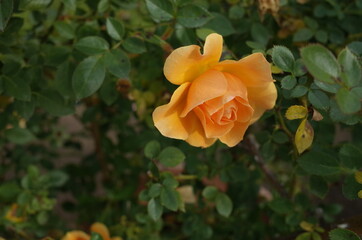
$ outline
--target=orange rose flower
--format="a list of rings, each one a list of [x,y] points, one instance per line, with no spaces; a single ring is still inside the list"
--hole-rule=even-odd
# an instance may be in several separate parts
[[[167,79],[173,84],[180,85],[173,94],[169,103],[155,109],[153,113],[154,124],[161,134],[167,137],[184,140],[193,146],[206,147],[210,146],[218,139],[230,147],[234,146],[242,140],[248,126],[256,121],[266,110],[274,107],[277,96],[276,88],[272,78],[270,65],[261,53],[255,53],[238,61],[228,60],[219,62],[222,52],[223,40],[221,35],[213,33],[206,38],[203,54],[200,53],[200,47],[195,45],[181,47],[173,51],[166,60],[164,68],[164,73]]]
[[[104,224],[97,222],[93,224],[92,225],[90,229],[92,233],[93,232],[100,234],[103,240],[122,240],[122,238],[120,237],[113,237],[111,238],[107,227]],[[62,239],[63,240],[90,240],[90,236],[82,231],[74,230],[76,231],[71,231],[66,234]]]

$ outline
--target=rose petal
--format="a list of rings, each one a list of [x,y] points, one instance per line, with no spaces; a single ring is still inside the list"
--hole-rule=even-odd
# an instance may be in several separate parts
[[[97,233],[101,235],[103,240],[109,240],[110,238],[109,232],[107,227],[104,224],[97,222],[93,224],[92,224],[90,229],[92,233],[93,232]]]
[[[62,239],[63,240],[88,240],[90,239],[89,235],[88,235],[82,231],[70,231],[72,232],[68,232]]]
[[[180,114],[184,108],[184,99],[185,99],[191,83],[186,83],[177,88],[172,97],[170,103],[166,104],[155,109],[153,113],[153,117],[154,123],[156,127],[161,133],[163,135],[167,137],[184,140],[188,142],[191,145],[198,147],[207,147],[214,143],[217,139],[207,139],[200,121],[193,111],[191,112],[184,117],[180,117]]]
[[[221,56],[222,50],[223,40],[221,35],[213,33],[215,34],[209,34],[205,41],[204,52],[202,56],[200,52],[200,47],[196,45],[192,45],[184,47],[181,47],[173,51],[168,57],[165,62],[164,69],[164,73],[167,79],[172,83],[179,85],[186,82],[191,82],[212,66],[218,63]]]
[[[237,117],[237,121],[240,122],[249,122],[252,118],[254,115],[254,111],[253,107],[248,103],[250,102],[247,102],[243,99],[238,97],[234,100],[238,102],[237,107],[238,105]]]
[[[182,117],[186,116],[191,110],[209,100],[216,98],[225,94],[227,89],[227,82],[225,76],[220,72],[213,70],[209,70],[203,74],[193,81],[190,87],[187,97],[186,104],[185,108],[181,114],[181,118]]]
[[[180,116],[181,113],[184,108],[183,102],[187,95],[190,85],[190,83],[186,83],[179,86],[173,94],[169,103],[165,105],[160,106],[155,109],[153,113],[153,119],[155,127],[161,132],[161,134],[167,137],[185,140],[188,138],[189,132],[186,127],[187,127],[185,123],[186,119],[185,118],[181,119]]]
[[[251,105],[254,110],[254,113],[252,118],[251,123],[253,123],[259,119],[266,110],[271,109],[275,106],[275,104],[277,97],[277,91],[274,83],[272,82],[267,85],[263,87],[252,87],[248,88],[249,100],[250,105]]]
[[[228,86],[227,91],[225,95],[225,99],[226,98],[232,99],[237,96],[242,98],[246,100],[247,101],[248,100],[247,95],[248,97],[247,89],[244,84],[242,80],[229,73],[223,72],[225,73],[223,73],[227,81]],[[225,103],[227,102],[229,101],[225,101]]]
[[[234,122],[234,126],[228,133],[223,136],[222,136],[219,138],[221,142],[225,143],[227,146],[232,147],[239,143],[242,139],[243,140],[244,135],[249,125],[249,122]]]
[[[195,127],[191,130],[193,130],[185,141],[189,143],[191,145],[196,147],[200,147],[205,148],[210,146],[218,139],[216,138],[207,138],[201,124],[200,123],[196,116],[192,111],[189,115],[194,115],[196,118],[197,122],[192,122],[196,125],[192,126]]]
[[[216,122],[213,121],[207,113],[204,112],[207,112],[201,108],[203,107],[197,107],[193,110],[198,117],[199,118],[204,130],[206,138],[217,138],[225,134],[230,131],[230,130],[234,125],[232,122],[228,124],[225,124],[221,125]]]
[[[246,57],[239,60],[240,61],[226,60],[221,62],[213,67],[213,69],[229,73],[242,80],[242,81],[246,87],[252,87],[263,86],[268,83],[273,81],[271,74],[271,69],[270,65],[263,55],[263,54],[259,53],[255,53]]]

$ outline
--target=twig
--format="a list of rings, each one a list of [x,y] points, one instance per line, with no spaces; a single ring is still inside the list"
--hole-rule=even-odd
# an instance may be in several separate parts
[[[256,140],[254,136],[255,135],[250,134],[246,137],[246,141],[245,141],[248,146],[249,151],[253,154],[254,158],[255,161],[264,174],[268,179],[270,183],[277,191],[282,197],[288,197],[288,195],[281,184],[277,181],[273,173],[268,168],[265,164],[264,160],[259,151],[259,145]]]
[[[96,122],[93,122],[90,128],[93,136],[95,149],[96,155],[96,157],[101,167],[102,175],[103,179],[105,180],[109,179],[108,169],[105,155],[102,148],[101,143],[101,136],[99,126]]]

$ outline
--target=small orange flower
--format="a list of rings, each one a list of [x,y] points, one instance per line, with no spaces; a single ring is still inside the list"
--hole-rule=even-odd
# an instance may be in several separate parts
[[[92,225],[90,229],[92,234],[92,232],[94,232],[100,234],[103,240],[122,240],[122,238],[120,237],[113,237],[111,238],[107,227],[104,224],[97,222],[93,224]],[[62,240],[90,240],[90,236],[82,231],[76,231],[78,230],[74,231],[71,231],[66,234],[63,238]]]
[[[272,78],[270,65],[261,53],[255,53],[238,61],[228,60],[219,62],[222,52],[223,40],[221,35],[213,33],[206,38],[203,54],[200,53],[200,47],[195,45],[181,47],[173,51],[166,60],[164,68],[164,73],[167,79],[173,84],[180,85],[173,94],[169,103],[155,109],[153,116],[155,126],[164,136],[187,141],[190,145],[201,147],[207,147],[211,145],[218,139],[230,147],[234,146],[241,141],[249,125],[255,122],[266,110],[274,107],[277,96],[276,89]]]

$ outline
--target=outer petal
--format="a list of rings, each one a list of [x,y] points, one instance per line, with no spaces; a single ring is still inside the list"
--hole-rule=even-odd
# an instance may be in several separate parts
[[[88,240],[90,239],[89,235],[88,235],[82,231],[70,231],[72,232],[68,232],[62,239],[63,240]]]
[[[221,35],[213,33],[208,36],[205,41],[204,52],[202,56],[200,52],[200,47],[196,45],[192,45],[178,48],[171,53],[168,57],[165,62],[164,69],[164,73],[167,79],[172,83],[179,85],[186,82],[190,82],[197,78],[200,75],[218,62],[221,56],[223,40]]]
[[[91,229],[90,227],[91,231],[91,232],[95,232],[101,235],[103,240],[109,240],[110,238],[109,232],[107,227],[104,224],[97,222],[93,224],[92,223]]]
[[[210,139],[206,138],[203,128],[198,118],[192,110],[186,117],[180,117],[180,114],[184,108],[185,103],[184,103],[191,83],[184,83],[176,90],[171,98],[170,103],[159,107],[154,110],[153,115],[153,120],[156,127],[161,133],[163,135],[167,137],[184,140],[190,144],[197,147],[205,147],[209,146],[217,140],[215,139]]]
[[[226,93],[228,87],[226,79],[222,73],[214,70],[209,70],[203,74],[191,83],[187,98],[186,104],[185,108],[181,114],[182,117],[186,116],[191,110],[205,102],[211,99],[213,99],[223,95]]]
[[[160,106],[155,109],[153,113],[153,119],[155,126],[161,133],[163,135],[167,137],[185,140],[188,136],[189,132],[185,123],[186,118],[180,118],[180,114],[184,108],[184,102],[186,98],[188,90],[190,86],[190,83],[186,83],[178,87],[172,96],[170,101],[168,104]]]
[[[219,138],[221,142],[225,143],[227,146],[232,147],[239,143],[242,139],[243,140],[244,135],[249,125],[249,122],[234,122],[234,126],[228,133],[223,136]]]
[[[262,86],[269,83],[273,81],[271,73],[271,69],[270,65],[265,58],[261,53],[254,53],[238,61],[228,60],[223,61],[213,67],[214,69],[232,74],[238,78],[243,82],[246,87],[255,87]]]
[[[261,116],[266,110],[271,109],[275,106],[275,104],[277,97],[277,91],[274,83],[270,81],[270,83],[263,87],[252,87],[248,88],[249,100],[250,105],[252,106],[254,110],[254,114],[252,118],[251,123],[253,123],[261,117]]]

